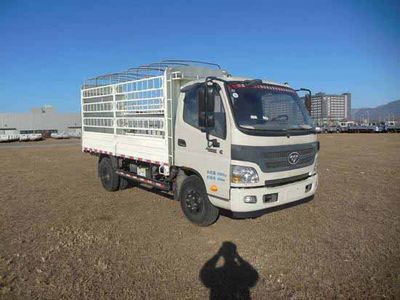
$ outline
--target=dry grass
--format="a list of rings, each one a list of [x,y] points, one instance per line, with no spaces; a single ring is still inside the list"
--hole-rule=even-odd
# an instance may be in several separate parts
[[[224,241],[230,241],[236,244],[239,255],[254,267],[258,274],[258,282],[250,292],[253,299],[270,298],[400,298],[400,155],[400,135],[388,134],[376,134],[352,135],[321,135],[320,176],[320,187],[313,201],[287,209],[274,212],[257,219],[235,220],[223,217],[214,225],[208,228],[198,228],[185,220],[177,203],[160,195],[136,188],[114,193],[105,193],[96,177],[96,158],[80,153],[78,145],[66,145],[62,147],[40,147],[16,149],[0,149],[0,298],[118,298],[202,299],[208,297],[209,291],[199,279],[199,273],[205,263],[216,254]]]

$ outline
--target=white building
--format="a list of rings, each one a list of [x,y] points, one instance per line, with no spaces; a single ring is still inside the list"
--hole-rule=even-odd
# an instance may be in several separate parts
[[[47,133],[68,131],[72,128],[75,130],[81,127],[81,117],[80,113],[62,113],[56,112],[51,106],[45,106],[40,109],[32,109],[32,112],[26,113],[0,113],[0,128],[16,128],[21,133]]]
[[[340,95],[329,94],[321,93],[317,93],[311,97],[310,113],[312,118],[320,125],[328,123],[333,121],[351,120],[351,93],[344,93]]]

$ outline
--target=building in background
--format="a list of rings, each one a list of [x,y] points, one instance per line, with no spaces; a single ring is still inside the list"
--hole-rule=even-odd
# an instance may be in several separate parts
[[[311,116],[318,125],[328,124],[333,122],[342,121],[346,121],[351,120],[351,93],[347,92],[340,95],[330,94],[326,94],[321,92],[311,96],[311,99],[305,97],[305,104],[309,111]]]
[[[52,133],[68,132],[72,130],[75,131],[80,130],[81,126],[81,117],[80,113],[63,113],[57,112],[51,105],[45,105],[40,108],[32,108],[31,112],[27,113],[0,113],[0,128],[16,128],[21,134],[42,133],[45,137],[50,135]]]

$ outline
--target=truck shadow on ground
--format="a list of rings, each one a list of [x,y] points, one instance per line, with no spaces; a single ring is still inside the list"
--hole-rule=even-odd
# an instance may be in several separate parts
[[[259,279],[259,275],[255,268],[238,254],[236,244],[225,240],[217,253],[210,259],[206,262],[200,271],[199,277],[204,286],[206,286],[210,291],[209,299],[251,299],[250,294],[250,288],[254,287]]]

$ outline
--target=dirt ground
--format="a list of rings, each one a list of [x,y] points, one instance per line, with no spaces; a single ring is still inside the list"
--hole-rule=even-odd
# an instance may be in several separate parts
[[[40,147],[0,147],[0,298],[33,299],[87,298],[104,299],[201,299],[221,296],[228,288],[244,295],[248,292],[253,299],[278,298],[300,299],[311,298],[400,298],[400,134],[328,134],[320,136],[321,150],[319,167],[320,185],[316,196],[312,201],[270,213],[256,219],[235,220],[223,216],[212,227],[202,228],[192,225],[183,217],[179,203],[142,188],[134,188],[113,193],[105,192],[96,176],[96,158],[81,152],[76,142],[39,142]]]

